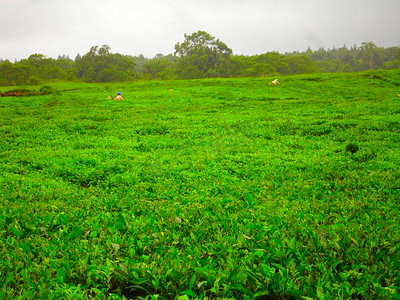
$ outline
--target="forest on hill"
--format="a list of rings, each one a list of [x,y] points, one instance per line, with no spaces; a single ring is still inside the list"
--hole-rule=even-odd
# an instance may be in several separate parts
[[[393,47],[385,48],[376,46],[373,42],[364,42],[359,46],[324,49],[313,50],[309,48],[303,52],[293,52],[289,53],[269,52],[258,55],[237,55],[223,42],[204,31],[198,31],[190,35],[184,34],[184,41],[175,45],[175,52],[167,55],[159,54],[152,58],[147,58],[142,55],[136,56],[113,53],[108,45],[94,46],[82,57],[79,53],[73,60],[67,55],[59,55],[57,59],[47,57],[43,54],[34,53],[26,59],[12,62],[0,58],[0,85],[34,85],[53,80],[64,80],[94,82],[107,82],[128,81],[136,79],[148,80],[153,79],[182,79],[228,77],[251,77],[313,73],[336,72],[353,72],[366,70],[389,69],[400,69],[400,47]]]

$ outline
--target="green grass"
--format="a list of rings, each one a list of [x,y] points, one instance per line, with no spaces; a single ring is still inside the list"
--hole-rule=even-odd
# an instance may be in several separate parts
[[[211,299],[220,298],[250,299],[267,297],[312,299],[349,298],[367,299],[400,298],[400,170],[400,70],[344,74],[328,74],[281,77],[279,86],[267,86],[271,78],[219,79],[180,81],[157,81],[111,84],[59,83],[48,84],[57,92],[46,95],[0,98],[0,299],[85,298]],[[126,101],[120,102],[107,100],[108,95],[114,96],[120,90]]]

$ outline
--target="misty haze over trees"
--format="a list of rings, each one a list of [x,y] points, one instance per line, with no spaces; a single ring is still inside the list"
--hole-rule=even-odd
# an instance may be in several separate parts
[[[13,62],[6,60],[0,59],[0,85],[33,85],[52,80],[82,80],[88,82],[102,82],[125,81],[136,79],[183,79],[225,77],[251,77],[285,75],[325,72],[353,72],[366,70],[389,69],[400,69],[400,47],[381,48],[376,46],[373,42],[365,42],[360,46],[347,47],[313,50],[309,48],[303,52],[295,52],[282,54],[277,52],[269,52],[264,54],[248,56],[244,55],[234,55],[232,50],[224,43],[204,31],[199,31],[189,35],[184,34],[184,41],[175,45],[175,53],[166,55],[158,54],[153,58],[146,58],[142,55],[134,56],[112,53],[108,45],[90,47],[90,51],[82,56],[78,54],[74,59],[61,54],[57,59],[49,58],[42,54],[32,54],[28,58]]]

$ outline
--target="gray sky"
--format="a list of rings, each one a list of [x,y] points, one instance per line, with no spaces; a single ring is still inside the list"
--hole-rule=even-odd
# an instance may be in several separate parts
[[[227,44],[235,54],[255,55],[273,51],[285,52],[305,51],[309,45],[314,51],[321,47],[327,48],[358,45],[371,41],[381,47],[400,46],[400,0],[160,0],[0,0],[0,58],[12,60],[26,58],[31,54],[38,53],[51,57],[56,57],[60,54],[68,54],[73,60],[79,52],[82,56],[89,51],[91,46],[105,44],[111,46],[111,52],[132,55],[142,54],[146,57],[152,57],[159,53],[165,54],[173,53],[175,43],[184,41],[184,35],[203,30]]]

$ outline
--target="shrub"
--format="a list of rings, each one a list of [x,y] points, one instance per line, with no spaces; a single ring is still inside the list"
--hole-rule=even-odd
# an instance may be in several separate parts
[[[354,143],[350,143],[346,145],[346,150],[347,152],[356,153],[359,149],[358,145]]]
[[[54,92],[55,91],[51,86],[45,85],[43,86],[39,89],[40,94],[44,95],[46,94],[50,94]]]

